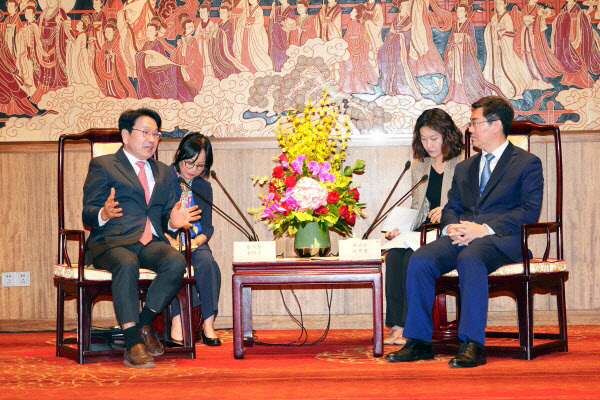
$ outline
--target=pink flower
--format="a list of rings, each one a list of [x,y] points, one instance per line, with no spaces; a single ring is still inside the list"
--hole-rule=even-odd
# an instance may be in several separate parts
[[[302,172],[303,163],[297,160],[294,160],[291,164],[291,166],[297,174],[302,174],[303,170]]]
[[[314,179],[307,177],[302,177],[293,189],[293,197],[298,203],[300,209],[308,209],[315,210],[318,208],[327,204],[327,190],[316,181]]]
[[[274,214],[269,208],[266,208],[261,215],[260,218],[263,219],[265,218],[270,219],[276,216]]]

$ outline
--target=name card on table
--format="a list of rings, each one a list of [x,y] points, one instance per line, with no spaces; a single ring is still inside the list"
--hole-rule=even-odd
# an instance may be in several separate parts
[[[339,259],[345,261],[370,260],[381,259],[381,243],[379,239],[368,239],[364,240],[354,238],[346,240],[341,240],[338,242],[339,246]]]
[[[251,242],[234,242],[233,261],[236,262],[247,262],[270,261],[276,261],[276,248],[275,241],[253,241]]]

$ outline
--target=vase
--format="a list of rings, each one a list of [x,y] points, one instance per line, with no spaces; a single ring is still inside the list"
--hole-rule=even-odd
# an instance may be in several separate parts
[[[304,226],[300,226],[295,236],[294,243],[294,248],[299,257],[315,257],[313,256],[325,257],[328,253],[330,249],[330,237],[328,229],[320,230],[318,222],[309,222]]]

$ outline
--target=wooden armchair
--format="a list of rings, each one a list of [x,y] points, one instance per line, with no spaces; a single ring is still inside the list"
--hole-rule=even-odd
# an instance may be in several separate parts
[[[553,203],[551,197],[547,199],[549,206],[554,206],[555,212],[554,221],[524,224],[521,230],[523,263],[506,265],[489,275],[488,281],[490,297],[509,294],[516,299],[518,326],[518,332],[486,332],[487,338],[519,338],[519,346],[497,345],[486,345],[486,350],[524,357],[529,360],[538,355],[554,351],[566,352],[568,348],[565,291],[565,282],[568,277],[567,265],[563,258],[562,209],[562,154],[559,128],[554,125],[541,125],[528,121],[514,121],[508,139],[514,144],[530,152],[531,135],[549,137],[548,156],[551,162],[546,163],[546,186],[550,182],[556,185],[556,196]],[[457,322],[460,314],[459,281],[457,271],[455,270],[437,279],[436,285],[436,301],[434,305],[434,343],[436,350],[457,350]],[[558,320],[558,333],[534,333],[534,292],[540,291],[556,293]],[[529,239],[531,233],[545,233],[546,245],[542,257],[529,259]],[[448,322],[445,302],[446,292],[454,292],[457,296],[457,321]],[[425,244],[427,230],[440,228],[436,225],[430,224],[422,227],[421,244]],[[470,157],[470,133],[466,132],[465,137],[466,158]],[[551,176],[552,156],[551,147],[553,148],[555,161],[554,177]],[[548,257],[553,247],[556,254],[555,258]],[[534,344],[534,339],[545,339],[544,343]],[[556,243],[551,242],[551,233],[555,233]]]
[[[58,357],[65,356],[73,359],[81,364],[93,361],[99,361],[115,357],[123,358],[123,350],[92,350],[92,341],[91,328],[93,303],[100,296],[111,296],[111,273],[105,270],[95,269],[90,265],[85,265],[85,234],[83,229],[65,229],[65,201],[81,203],[81,199],[65,199],[65,181],[68,177],[65,173],[65,145],[67,141],[76,141],[89,144],[91,149],[91,157],[115,152],[121,145],[121,133],[116,129],[91,129],[79,134],[60,135],[58,150],[58,261],[54,268],[54,282],[57,287],[56,353]],[[186,237],[186,250],[187,272],[183,282],[183,286],[177,296],[180,304],[184,337],[184,345],[180,347],[165,348],[165,353],[162,357],[180,357],[195,358],[195,345],[193,340],[191,318],[191,289],[195,283],[191,266],[190,238],[189,233]],[[77,299],[77,338],[65,338],[64,332],[65,312],[65,303],[66,299]],[[141,269],[139,282],[140,298],[142,303],[155,275],[153,271]],[[67,245],[70,240],[77,243],[77,258],[72,261],[69,255]],[[157,153],[153,156],[157,160]]]

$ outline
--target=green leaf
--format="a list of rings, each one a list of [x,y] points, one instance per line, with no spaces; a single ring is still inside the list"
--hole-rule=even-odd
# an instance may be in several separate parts
[[[354,165],[353,170],[353,172],[357,173],[358,172],[364,172],[365,165],[365,161],[363,160],[357,160]]]
[[[353,171],[351,167],[349,166],[347,166],[344,168],[343,175],[348,176],[352,176]]]

